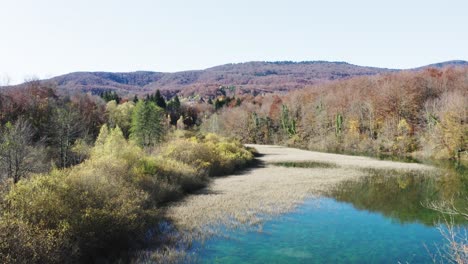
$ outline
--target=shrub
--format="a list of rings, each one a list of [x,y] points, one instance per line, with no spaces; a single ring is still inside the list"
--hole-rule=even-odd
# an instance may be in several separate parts
[[[154,223],[156,214],[147,206],[148,194],[134,185],[128,177],[133,164],[141,154],[141,150],[130,143],[126,142],[120,130],[114,128],[102,144],[98,144],[93,150],[90,159],[79,165],[67,170],[54,170],[50,173],[45,175],[37,175],[28,180],[22,180],[12,188],[5,198],[7,209],[2,216],[2,229],[8,233],[15,232],[21,232],[14,240],[2,238],[2,243],[1,254],[5,256],[18,256],[14,251],[16,246],[10,243],[23,245],[25,252],[29,252],[24,256],[26,261],[32,255],[32,262],[61,262],[65,259],[72,262],[78,260],[85,261],[91,258],[121,249],[128,248],[132,242],[138,241],[150,223]],[[118,146],[122,151],[110,151]],[[13,263],[22,260],[12,259]],[[43,246],[27,246],[39,244]]]
[[[247,150],[238,141],[231,141],[219,137],[213,134],[209,134],[197,138],[193,137],[189,139],[178,139],[163,147],[161,153],[162,157],[177,160],[187,164],[193,165],[197,170],[200,173],[206,172],[209,176],[216,176],[225,175],[231,173],[236,169],[239,169],[247,165],[253,158],[253,154]]]
[[[3,183],[0,189],[2,211],[0,215],[0,259],[7,263],[40,263],[91,262],[100,257],[113,255],[146,240],[148,231],[157,226],[162,204],[180,198],[184,193],[196,190],[206,185],[209,175],[221,175],[242,167],[254,157],[238,142],[226,140],[213,135],[194,137],[187,139],[180,137],[164,146],[160,155],[149,154],[132,141],[127,141],[119,128],[110,129],[104,124],[88,159],[81,164],[68,169],[55,169],[47,174],[34,175],[27,179],[23,179],[14,185]]]

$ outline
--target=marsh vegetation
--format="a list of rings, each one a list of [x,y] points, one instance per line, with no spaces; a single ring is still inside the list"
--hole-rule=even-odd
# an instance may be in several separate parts
[[[291,248],[289,259],[275,251],[272,241],[295,241],[302,238],[304,243],[309,243],[314,239],[303,237],[298,233],[312,234],[319,231],[310,225],[327,226],[326,222],[316,220],[331,210],[326,207],[319,208],[322,200],[336,208],[343,208],[343,212],[334,210],[333,220],[329,219],[333,232],[342,232],[338,219],[347,219],[355,216],[371,226],[349,227],[354,231],[342,233],[350,236],[343,240],[355,239],[359,232],[374,229],[375,234],[382,234],[384,228],[395,231],[391,246],[396,255],[390,256],[369,244],[346,245],[357,252],[364,252],[355,255],[356,261],[362,262],[368,251],[375,251],[376,256],[375,260],[392,259],[396,261],[431,261],[430,257],[423,243],[429,244],[432,253],[438,251],[433,242],[444,248],[444,242],[440,233],[436,228],[442,215],[426,206],[431,202],[454,201],[459,206],[464,206],[468,180],[462,169],[450,170],[419,164],[391,162],[360,157],[312,152],[275,146],[249,145],[262,154],[259,158],[262,162],[262,166],[225,178],[218,178],[205,190],[171,206],[168,211],[176,230],[190,241],[183,247],[175,247],[169,250],[184,255],[185,260],[191,262],[213,261],[218,258],[226,262],[250,261],[252,256],[257,256],[259,260],[266,261],[272,256],[292,263],[304,261],[300,253],[292,253],[298,245],[283,245]],[[327,259],[322,253],[327,249],[319,246],[308,250],[309,261],[320,255]],[[279,233],[270,237],[271,241],[267,243],[262,237],[273,232],[272,225],[276,228],[284,228],[288,233]],[[463,229],[468,222],[460,217],[456,217],[454,223]],[[373,243],[384,245],[386,241],[376,235]],[[407,232],[416,232],[411,241],[405,239]],[[337,248],[332,239],[327,247]],[[403,245],[404,243],[416,243],[410,247]],[[320,197],[329,197],[333,200],[324,200]],[[346,259],[352,255],[344,255],[342,260]],[[361,166],[356,166],[355,162],[361,162]],[[161,256],[162,252],[158,252],[155,256]],[[304,226],[293,223],[302,222]],[[336,240],[343,236],[337,235]],[[244,253],[235,250],[242,249]],[[359,213],[365,211],[370,213]]]

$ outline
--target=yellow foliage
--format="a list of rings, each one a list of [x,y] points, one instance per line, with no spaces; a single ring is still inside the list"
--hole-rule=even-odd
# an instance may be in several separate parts
[[[222,175],[230,173],[235,169],[245,166],[253,157],[252,153],[248,151],[238,142],[220,138],[214,134],[208,134],[203,138],[192,137],[189,139],[179,139],[171,142],[163,148],[162,153],[163,157],[177,160],[189,164],[194,165],[198,171],[206,171],[211,176],[218,175]]]
[[[398,185],[400,189],[406,189],[410,183],[411,179],[410,177],[398,177],[397,180]]]
[[[351,119],[350,121],[349,119],[348,125],[348,129],[350,134],[355,135],[359,135],[359,121],[357,120]]]
[[[111,128],[120,127],[124,132],[127,136],[131,125],[131,118],[135,104],[131,101],[120,104],[118,104],[114,101],[109,101],[106,106],[106,111],[108,115],[108,123]]]
[[[167,143],[163,148],[159,156],[149,155],[131,141],[126,140],[118,127],[113,129],[103,126],[95,145],[91,151],[89,159],[70,169],[54,170],[47,174],[39,175],[18,182],[5,196],[6,205],[0,216],[0,258],[15,262],[58,263],[66,259],[72,262],[78,262],[104,250],[113,251],[128,247],[128,243],[140,238],[148,229],[156,224],[159,204],[177,199],[184,192],[191,191],[202,187],[207,183],[208,175],[221,175],[243,166],[254,157],[240,143],[220,138],[215,135],[193,137],[189,139],[179,138]],[[18,258],[12,258],[13,254],[18,254]]]
[[[463,124],[462,120],[458,117],[456,113],[452,111],[449,111],[444,114],[441,122],[437,126],[441,131],[442,141],[446,148],[452,155],[456,155],[459,150],[468,148],[468,124]]]
[[[410,133],[411,129],[411,128],[406,119],[402,118],[399,122],[397,127],[400,134],[406,134]]]

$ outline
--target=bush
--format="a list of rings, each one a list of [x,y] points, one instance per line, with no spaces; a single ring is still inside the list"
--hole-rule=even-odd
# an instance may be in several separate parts
[[[236,141],[231,141],[219,137],[213,134],[207,134],[206,136],[194,137],[187,139],[178,139],[163,147],[160,155],[165,158],[177,160],[187,164],[193,165],[200,174],[204,172],[211,176],[219,176],[228,174],[247,165],[253,158],[253,154],[244,148],[243,145]]]
[[[132,166],[141,154],[141,150],[124,140],[120,130],[116,129],[111,131],[103,144],[99,144],[94,148],[89,160],[68,170],[54,170],[50,173],[45,175],[37,175],[28,180],[23,180],[16,184],[5,197],[6,211],[2,216],[2,229],[8,232],[19,232],[15,240],[2,238],[1,256],[19,256],[14,251],[18,245],[25,250],[24,259],[12,259],[13,263],[26,261],[33,255],[32,262],[86,261],[99,255],[130,247],[131,243],[142,239],[142,235],[149,225],[155,221],[155,214],[148,205],[148,194],[131,183],[129,177]],[[118,146],[122,151],[111,152]]]
[[[209,175],[219,175],[229,173],[246,165],[254,156],[239,143],[220,138],[214,135],[175,139],[163,147],[160,155],[148,154],[133,142],[125,139],[122,132],[118,127],[110,130],[104,124],[88,159],[81,164],[68,169],[55,169],[47,174],[34,175],[28,179],[24,179],[9,188],[0,188],[2,210],[0,217],[0,259],[6,263],[40,263],[91,262],[102,256],[108,257],[145,241],[148,231],[155,227],[161,215],[161,204],[181,198],[184,193],[193,191],[206,185]]]

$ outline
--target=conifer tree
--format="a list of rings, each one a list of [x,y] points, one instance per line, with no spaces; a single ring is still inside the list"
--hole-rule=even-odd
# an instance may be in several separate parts
[[[131,138],[135,140],[139,145],[144,146],[153,146],[162,141],[165,132],[164,121],[164,111],[153,102],[147,102],[139,101],[133,110],[131,132]]]
[[[155,102],[157,105],[158,106],[164,109],[165,109],[167,105],[166,106],[166,102],[165,100],[162,96],[159,90],[157,90],[155,94]]]
[[[169,101],[167,105],[167,109],[169,113],[170,117],[170,124],[176,126],[177,124],[177,120],[180,118],[181,114],[181,104],[179,99],[177,95],[174,98]]]

